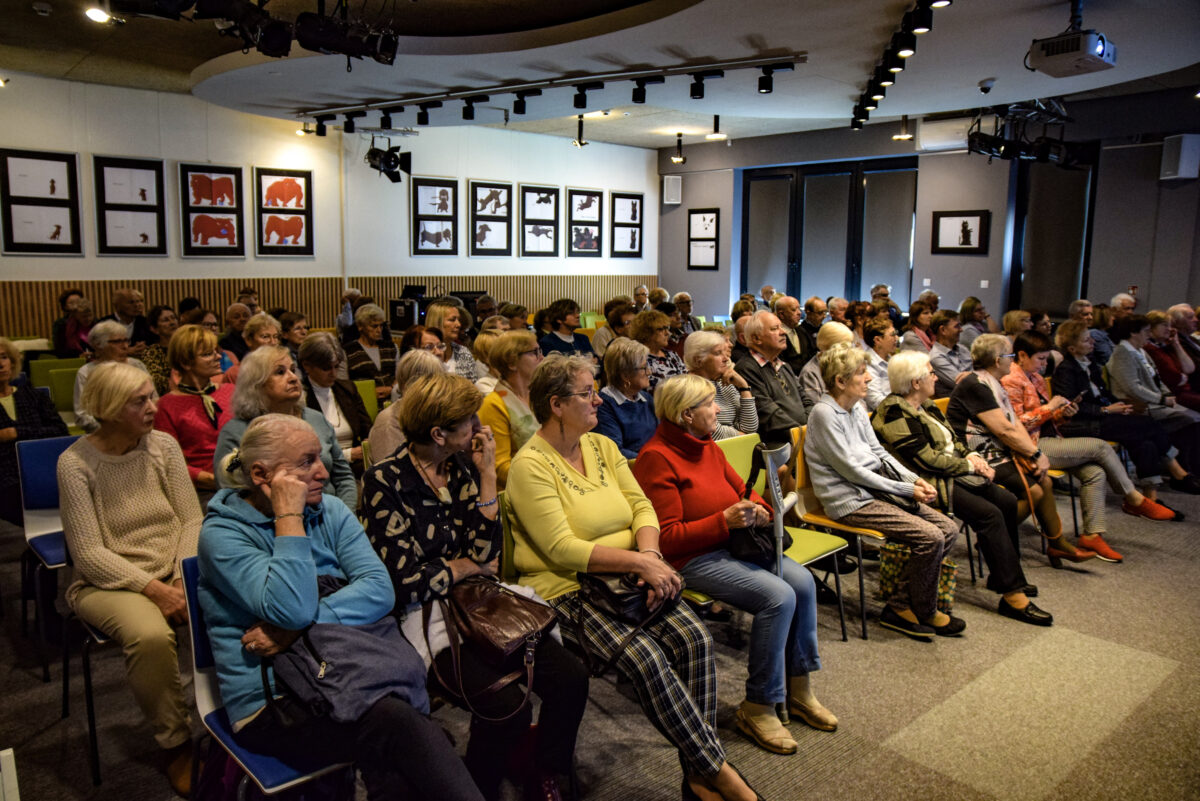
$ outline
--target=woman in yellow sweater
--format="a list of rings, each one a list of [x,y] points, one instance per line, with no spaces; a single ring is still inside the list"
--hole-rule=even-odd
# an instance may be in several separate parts
[[[514,562],[524,583],[545,598],[599,659],[608,660],[635,627],[607,616],[579,598],[576,572],[633,573],[649,588],[648,604],[653,608],[680,593],[680,577],[660,554],[657,516],[615,444],[605,437],[589,433],[596,423],[596,408],[603,402],[595,391],[591,359],[550,354],[533,373],[529,402],[540,427],[514,458],[509,473],[508,492],[513,508]],[[631,679],[646,715],[677,749],[684,769],[683,798],[710,801],[754,801],[759,797],[729,764],[715,730],[716,680],[710,634],[686,604],[678,604],[635,634],[616,664]]]
[[[538,426],[529,405],[529,386],[534,371],[542,360],[542,352],[533,333],[527,330],[506,331],[492,344],[488,357],[489,363],[500,377],[493,391],[486,395],[478,413],[481,423],[491,428],[495,443],[497,482],[501,490],[505,489],[512,458],[529,439]]]

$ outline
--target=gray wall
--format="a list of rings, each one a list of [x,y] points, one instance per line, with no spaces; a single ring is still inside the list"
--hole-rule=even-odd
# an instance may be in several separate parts
[[[659,274],[660,284],[673,293],[686,290],[693,296],[693,313],[711,318],[715,314],[728,314],[731,305],[728,299],[731,288],[730,254],[738,252],[733,241],[733,226],[734,170],[725,169],[685,175],[682,182],[682,203],[678,205],[663,205],[660,223],[660,247]],[[687,270],[688,208],[720,208],[718,239],[718,270]],[[740,266],[732,274],[735,287],[740,277]]]

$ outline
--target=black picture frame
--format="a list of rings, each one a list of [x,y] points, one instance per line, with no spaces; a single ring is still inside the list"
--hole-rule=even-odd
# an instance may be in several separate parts
[[[78,154],[0,148],[0,251],[7,255],[83,255],[78,165]]]
[[[99,255],[144,256],[167,256],[164,166],[162,160],[93,156],[94,191],[96,199],[97,251]]]
[[[521,219],[520,257],[527,258],[559,257],[559,238],[561,195],[561,189],[555,186],[520,184]]]
[[[491,256],[512,257],[513,228],[512,227],[514,196],[512,183],[477,181],[468,181],[470,204],[470,222],[471,238],[468,252],[470,257]]]
[[[313,174],[311,170],[295,170],[255,167],[256,256],[314,256],[313,208]]]
[[[205,164],[180,163],[178,167],[180,200],[180,230],[183,258],[245,257],[245,245],[243,171],[241,167]]]
[[[412,192],[410,205],[412,221],[412,236],[411,255],[452,256],[458,255],[458,180],[428,177],[413,177],[410,183]]]
[[[569,188],[567,192],[568,214],[566,253],[567,257],[601,257],[603,252],[603,238],[604,194],[602,190],[574,189]]]
[[[942,255],[950,254],[965,255],[987,255],[989,246],[991,214],[990,210],[966,210],[964,211],[936,211],[932,213],[931,253]]]
[[[619,192],[613,191],[610,195],[610,257],[615,258],[641,258],[643,254],[644,212],[645,212],[644,195],[640,193]]]
[[[720,208],[715,208],[688,209],[688,270],[719,270],[719,228]]]

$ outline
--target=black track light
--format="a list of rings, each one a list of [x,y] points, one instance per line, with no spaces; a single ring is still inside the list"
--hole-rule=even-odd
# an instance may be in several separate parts
[[[865,92],[859,99],[858,106],[869,112],[876,110],[878,106],[877,101]]]
[[[343,129],[344,133],[349,134],[355,133],[356,129],[355,119],[366,116],[366,111],[356,111],[352,112],[346,112],[344,115],[344,122]]]
[[[873,78],[876,83],[881,87],[885,88],[894,85],[895,79],[894,74],[887,69],[882,64],[876,67]]]
[[[577,92],[574,96],[574,108],[579,109],[583,109],[587,108],[587,92],[590,91],[603,89],[604,85],[603,82],[592,82],[573,85]]]
[[[686,163],[686,156],[683,155],[682,150],[682,131],[677,134],[677,142],[675,154],[670,157],[673,164],[682,164]]]
[[[892,42],[892,48],[900,58],[906,59],[915,54],[916,46],[916,34],[902,30],[893,35]]]
[[[898,54],[893,48],[890,47],[884,54],[883,63],[886,70],[894,74],[897,74],[905,69],[905,59]]]
[[[516,92],[516,99],[513,104],[513,113],[522,115],[526,113],[526,100],[528,97],[539,96],[543,93],[541,89],[528,89],[526,90],[520,90]]]
[[[463,99],[464,105],[462,111],[462,119],[466,121],[472,121],[475,119],[474,106],[475,104],[489,101],[490,96],[486,95],[477,95],[469,97]]]
[[[693,99],[703,99],[705,94],[704,89],[704,85],[702,81],[696,78],[690,86],[690,97]]]
[[[863,121],[857,119],[851,120],[850,127],[853,130],[861,130],[863,127]]]
[[[791,62],[781,62],[776,64],[767,65],[760,68],[763,74],[758,80],[758,92],[762,94],[770,94],[773,90],[773,74],[777,72],[790,71],[794,70],[794,64]]]
[[[689,73],[694,82],[690,85],[690,97],[693,99],[704,99],[704,80],[711,78],[720,78],[724,77],[724,71],[720,69],[714,69],[700,72]]]
[[[869,119],[869,111],[859,105],[856,105],[853,110],[853,118],[864,122]]]
[[[384,130],[391,130],[393,126],[392,117],[393,114],[399,114],[404,112],[404,106],[393,106],[381,109],[380,123],[379,127]]]
[[[917,6],[910,12],[911,16],[911,31],[919,36],[929,32],[932,28],[933,24],[933,16],[931,0],[918,0]]]
[[[327,134],[327,123],[334,121],[336,119],[336,115],[328,114],[330,115],[318,115],[315,119],[316,123],[315,128],[315,132],[318,137],[325,137]]]
[[[886,95],[886,88],[880,84],[877,79],[872,79],[868,85],[867,94],[873,101],[881,101]]]
[[[650,76],[648,77],[634,79],[635,87],[632,92],[631,102],[635,104],[644,104],[646,101],[646,85],[652,85],[663,84],[666,79],[662,76]]]
[[[892,136],[892,140],[903,141],[908,141],[913,139],[913,135],[909,127],[909,119],[907,115],[902,115],[901,127],[900,131]]]
[[[417,125],[430,125],[429,110],[433,108],[442,108],[442,101],[427,101],[418,105],[419,109],[417,119]]]

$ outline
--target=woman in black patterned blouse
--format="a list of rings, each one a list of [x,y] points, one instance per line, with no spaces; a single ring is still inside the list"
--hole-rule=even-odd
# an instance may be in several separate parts
[[[502,536],[498,513],[494,443],[490,429],[480,424],[477,414],[483,395],[463,376],[440,374],[414,380],[399,403],[398,416],[407,441],[394,455],[368,470],[364,477],[363,502],[368,535],[392,579],[405,634],[421,650],[427,639],[422,629],[422,605],[447,596],[452,585],[472,575],[497,575]],[[527,798],[565,798],[577,731],[587,699],[587,669],[556,640],[547,637],[537,647],[533,689],[542,701],[528,773],[515,779],[525,782]],[[474,715],[465,761],[479,789],[489,799],[497,799],[509,752],[530,733],[531,710],[527,704],[517,715],[495,723]],[[490,718],[502,718],[521,705],[525,690],[513,683],[494,693],[475,695],[506,673],[488,664],[465,643],[460,653],[464,685],[475,709]],[[431,625],[427,643],[434,666],[429,681],[453,675],[447,638]]]

